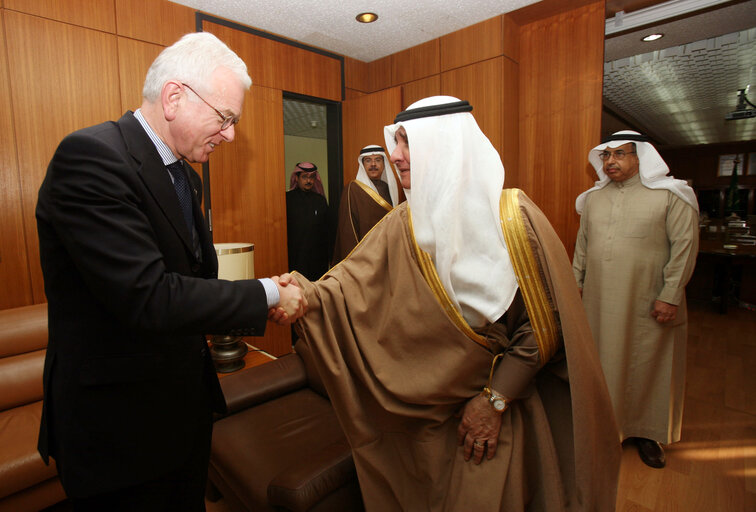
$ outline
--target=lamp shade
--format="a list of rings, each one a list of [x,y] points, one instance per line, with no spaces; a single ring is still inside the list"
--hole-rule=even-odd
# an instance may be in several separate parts
[[[250,279],[254,278],[254,244],[248,243],[216,243],[214,245],[218,260],[218,278],[225,280],[233,280]]]

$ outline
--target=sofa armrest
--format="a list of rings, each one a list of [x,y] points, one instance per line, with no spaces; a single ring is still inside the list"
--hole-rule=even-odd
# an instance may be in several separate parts
[[[277,507],[282,507],[293,512],[302,512],[310,510],[313,506],[357,477],[350,447],[346,441],[341,441],[328,446],[313,456],[302,460],[298,460],[270,481],[267,493],[270,504]]]
[[[6,357],[38,350],[46,349],[48,341],[48,327],[47,304],[37,304],[29,306],[0,310],[0,357]]]
[[[265,364],[245,369],[226,376],[220,380],[221,385],[226,401],[228,409],[228,415],[302,388],[307,385],[307,377],[304,366],[300,358],[295,354],[288,354]]]

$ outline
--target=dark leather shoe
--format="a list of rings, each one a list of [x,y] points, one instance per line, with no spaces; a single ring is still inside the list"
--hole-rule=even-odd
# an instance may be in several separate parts
[[[665,467],[665,455],[662,447],[658,442],[643,438],[636,438],[635,440],[639,455],[643,462],[650,467],[655,468],[661,468]]]

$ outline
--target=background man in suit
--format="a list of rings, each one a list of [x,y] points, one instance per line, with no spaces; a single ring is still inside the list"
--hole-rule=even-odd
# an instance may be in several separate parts
[[[204,510],[204,493],[214,411],[224,411],[225,403],[206,345],[204,333],[264,334],[267,316],[277,320],[294,320],[307,306],[296,286],[280,287],[278,278],[229,282],[218,280],[216,255],[200,209],[198,175],[182,161],[204,162],[220,143],[233,141],[246,90],[252,85],[244,62],[216,37],[206,32],[187,35],[157,56],[146,75],[141,108],[115,122],[108,122],[72,133],[61,142],[50,163],[39,194],[36,212],[46,295],[49,302],[49,342],[44,372],[44,402],[38,449],[45,460],[54,456],[63,485],[76,510],[181,511]]]
[[[316,165],[310,162],[301,162],[296,165],[291,177],[290,189],[286,194],[289,269],[298,271],[312,280],[317,280],[327,271],[331,246],[328,232],[329,218],[328,205]]]

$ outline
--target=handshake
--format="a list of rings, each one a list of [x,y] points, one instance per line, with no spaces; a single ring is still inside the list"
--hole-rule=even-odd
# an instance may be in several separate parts
[[[297,282],[291,274],[287,273],[278,276],[274,276],[270,278],[276,285],[278,289],[280,297],[279,304],[275,307],[269,309],[268,315],[268,319],[280,325],[285,325],[290,324],[304,315],[307,310],[307,301],[302,292]]]

